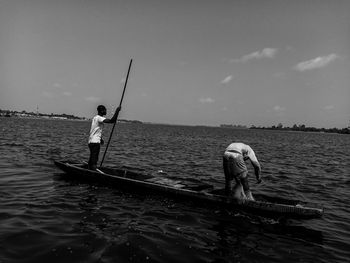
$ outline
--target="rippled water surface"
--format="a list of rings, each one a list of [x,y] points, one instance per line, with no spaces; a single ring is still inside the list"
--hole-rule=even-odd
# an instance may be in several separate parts
[[[177,201],[163,196],[149,195],[130,191],[126,192],[113,188],[71,181],[63,178],[61,172],[53,165],[53,160],[62,159],[88,160],[87,138],[90,122],[31,119],[0,118],[0,227],[0,262],[205,262],[348,262],[350,255],[350,219],[350,188],[350,135],[225,129],[220,128],[131,124],[118,124],[104,165],[126,168],[145,173],[155,173],[162,169],[164,176],[174,176],[199,179],[219,187],[223,186],[222,153],[229,143],[236,141],[245,142],[253,147],[262,166],[264,182],[260,185],[255,184],[254,175],[249,179],[253,192],[313,202],[324,205],[326,215],[321,219],[288,222],[284,224],[271,220],[218,208],[210,208],[189,202]],[[109,134],[108,127],[104,132],[106,139]]]

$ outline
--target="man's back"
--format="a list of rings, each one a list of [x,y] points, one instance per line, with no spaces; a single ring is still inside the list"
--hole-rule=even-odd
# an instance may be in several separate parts
[[[238,152],[243,155],[244,158],[248,157],[254,165],[255,164],[260,165],[253,150],[249,145],[243,143],[237,142],[233,142],[235,143],[231,143],[226,149],[226,151],[231,151]]]
[[[236,143],[231,143],[226,149],[226,151],[236,151],[242,154],[242,155],[247,153],[247,146],[250,148],[249,146],[245,144],[244,143],[234,142]]]

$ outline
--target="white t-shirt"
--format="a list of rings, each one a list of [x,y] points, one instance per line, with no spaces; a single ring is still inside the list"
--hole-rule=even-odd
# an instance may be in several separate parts
[[[254,152],[250,146],[242,143],[231,143],[226,149],[226,151],[236,151],[242,154],[244,158],[245,157],[249,157],[250,161],[257,164],[258,166],[259,164],[259,163]]]
[[[99,143],[101,142],[102,130],[104,126],[104,124],[103,122],[106,118],[99,115],[96,115],[92,120],[92,122],[90,132],[89,139],[88,143]]]

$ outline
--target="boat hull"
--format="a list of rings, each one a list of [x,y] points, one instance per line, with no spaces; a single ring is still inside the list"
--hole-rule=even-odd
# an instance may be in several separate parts
[[[212,185],[190,182],[192,181],[170,179],[137,173],[127,170],[122,169],[102,168],[98,171],[88,170],[85,164],[77,164],[61,161],[55,161],[55,165],[63,171],[70,178],[117,187],[122,190],[134,190],[138,192],[157,193],[192,201],[198,201],[204,204],[211,204],[226,208],[235,209],[271,218],[284,218],[305,219],[318,218],[323,216],[323,208],[310,206],[304,202],[293,200],[286,200],[286,199],[255,195],[256,201],[245,200],[239,203],[235,198],[225,196],[222,189],[214,189]]]

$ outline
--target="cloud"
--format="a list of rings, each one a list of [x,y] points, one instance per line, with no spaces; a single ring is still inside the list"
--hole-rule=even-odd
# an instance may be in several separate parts
[[[66,96],[71,96],[73,94],[70,92],[63,92],[63,95]]]
[[[306,61],[300,63],[295,66],[295,69],[299,71],[303,71],[310,70],[318,68],[321,68],[326,66],[333,61],[338,58],[338,55],[337,55],[333,53],[327,56],[319,57]]]
[[[230,61],[232,62],[246,62],[253,59],[271,58],[274,58],[278,50],[275,48],[264,48],[263,50],[254,52],[249,54],[245,55],[238,59],[234,59]]]
[[[274,106],[273,110],[276,112],[282,112],[286,110],[285,108],[278,105]]]
[[[267,112],[271,114],[272,113],[276,115],[276,116],[280,116],[281,117],[285,115],[286,110],[287,109],[278,105],[275,106],[271,109],[273,110],[268,110]]]
[[[228,76],[221,81],[220,83],[223,84],[227,84],[234,78],[232,77],[234,76],[230,75]]]
[[[336,107],[333,105],[328,105],[323,108],[326,110],[332,110]]]
[[[100,98],[92,96],[88,97],[86,97],[85,100],[89,102],[95,102],[93,103],[100,101]]]
[[[214,103],[215,101],[215,100],[209,97],[205,98],[201,98],[199,99],[200,103],[204,103],[202,104],[209,103]]]

